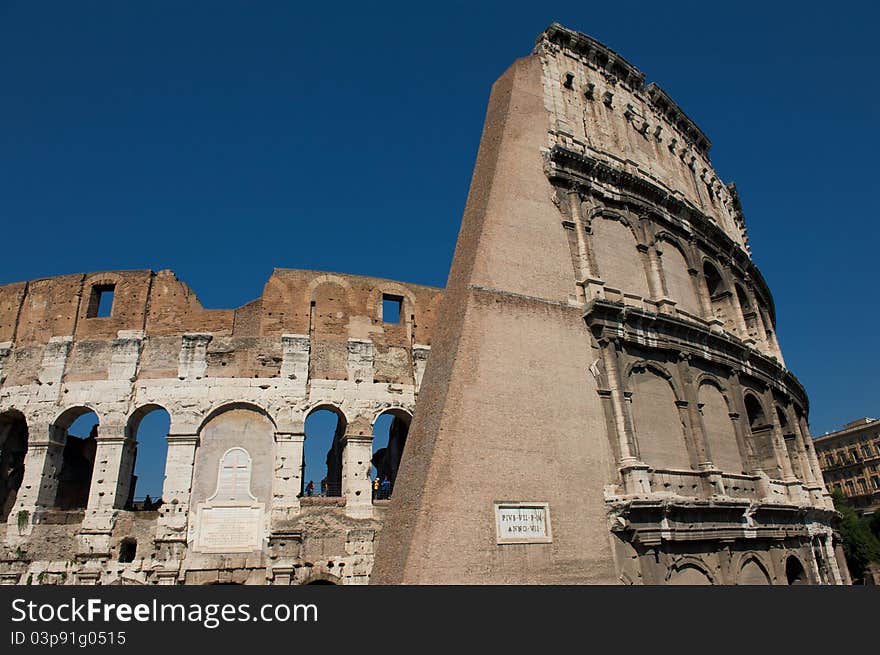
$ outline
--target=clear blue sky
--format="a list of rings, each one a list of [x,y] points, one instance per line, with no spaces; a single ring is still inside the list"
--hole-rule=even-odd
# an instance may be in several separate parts
[[[436,285],[444,285],[472,171],[490,86],[513,59],[527,54],[537,34],[553,20],[593,35],[622,54],[667,90],[713,141],[712,160],[723,180],[738,183],[756,259],[775,296],[781,344],[788,364],[806,386],[812,400],[811,425],[818,435],[860,415],[880,415],[876,380],[878,367],[877,216],[878,86],[877,11],[871,3],[638,3],[554,2],[442,3],[148,2],[0,0],[0,218],[4,243],[0,283],[74,272],[130,268],[174,269],[209,307],[236,307],[258,296],[273,267],[337,270]]]

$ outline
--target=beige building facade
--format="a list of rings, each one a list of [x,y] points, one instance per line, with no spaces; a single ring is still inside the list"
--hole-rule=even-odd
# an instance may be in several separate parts
[[[861,512],[872,515],[880,506],[880,420],[864,417],[846,424],[841,430],[814,439],[815,447],[827,488],[839,490]]]
[[[834,532],[835,515],[807,426],[808,396],[784,363],[776,336],[773,297],[751,257],[737,188],[718,179],[709,161],[709,140],[664,91],[614,51],[586,36],[554,24],[539,36],[533,54],[516,62],[494,85],[471,189],[446,290],[358,276],[278,269],[257,300],[235,310],[204,310],[190,289],[168,271],[121,271],[59,277],[0,287],[0,433],[5,531],[0,581],[12,584],[401,583],[843,584],[849,579]],[[171,416],[162,504],[156,511],[134,511],[131,500],[139,421],[161,407]],[[303,498],[302,465],[307,417],[323,409],[337,414],[337,429],[326,457],[328,494]],[[393,414],[386,464],[397,480],[392,501],[374,499],[369,475],[376,418]],[[95,434],[77,440],[67,433],[74,420],[90,410],[99,416]],[[384,302],[397,303],[400,322],[385,321]],[[99,315],[107,293],[114,295],[110,316]]]

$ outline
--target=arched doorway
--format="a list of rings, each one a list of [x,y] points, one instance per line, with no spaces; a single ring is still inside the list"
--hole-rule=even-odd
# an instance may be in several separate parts
[[[750,558],[745,562],[741,568],[737,584],[742,585],[771,585],[770,579],[762,565],[757,562],[754,558]]]
[[[397,476],[411,421],[411,415],[403,409],[391,409],[380,414],[376,419],[373,426],[373,437],[371,465],[371,476],[374,481],[378,478],[379,482],[378,490],[374,484],[376,500],[390,497]]]
[[[313,409],[305,418],[305,438],[303,454],[303,471],[301,495],[306,496],[319,496],[337,497],[342,495],[342,443],[347,425],[344,414],[333,405],[323,405]]]
[[[128,421],[128,437],[134,441],[135,454],[132,465],[130,490],[125,507],[130,510],[147,511],[156,510],[161,506],[168,446],[167,437],[170,430],[170,416],[165,409],[157,405],[149,405],[136,410]]]
[[[685,564],[673,572],[670,576],[667,582],[668,585],[701,586],[712,585],[712,581],[707,574],[695,565],[691,564]]]
[[[25,456],[27,451],[28,431],[27,424],[23,414],[15,410],[11,410],[0,414],[0,522],[5,522],[8,518],[16,501],[19,489],[23,480]]]
[[[54,507],[62,510],[82,509],[87,506],[96,453],[99,422],[97,414],[87,407],[76,407],[66,411],[53,423],[54,441],[64,444],[57,476],[57,484],[54,502]]]
[[[792,555],[786,559],[786,577],[789,585],[805,585],[809,584],[804,567],[798,558]]]

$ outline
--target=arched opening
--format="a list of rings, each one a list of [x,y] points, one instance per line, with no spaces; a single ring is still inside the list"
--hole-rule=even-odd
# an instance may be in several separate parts
[[[787,430],[789,428],[789,424],[786,413],[778,404],[775,408],[777,413],[777,417],[780,425],[783,430]]]
[[[149,511],[157,509],[161,506],[168,446],[167,437],[170,430],[170,416],[164,408],[152,404],[137,410],[130,419],[128,429],[129,437],[135,441],[135,453],[133,458],[130,489],[126,505],[126,509]]]
[[[121,563],[129,563],[133,562],[136,556],[137,548],[137,541],[133,538],[129,537],[122,540],[119,545],[118,561]]]
[[[742,315],[745,323],[746,331],[745,337],[757,340],[760,336],[758,331],[756,314],[749,299],[749,296],[740,284],[736,283],[734,286]]]
[[[767,428],[767,422],[762,404],[756,397],[750,394],[746,394],[744,398],[750,428],[753,430]]]
[[[744,473],[744,468],[734,426],[726,399],[720,390],[713,383],[702,383],[698,392],[705,436],[709,449],[712,462],[723,471],[735,473]]]
[[[747,393],[743,396],[754,450],[761,469],[773,478],[781,478],[782,474],[776,454],[773,441],[773,428],[764,410],[763,404],[752,393]]]
[[[789,585],[806,585],[808,582],[805,570],[799,559],[792,555],[787,558],[786,563],[786,577]]]
[[[326,404],[311,411],[305,421],[305,439],[303,457],[302,495],[307,497],[319,495],[333,497],[341,496],[343,439],[347,428],[345,417],[339,409]]]
[[[191,504],[198,509],[200,503],[209,503],[214,507],[220,507],[262,503],[267,507],[271,502],[275,463],[274,444],[276,426],[269,415],[259,407],[243,403],[235,403],[216,410],[204,423],[199,432],[199,445],[196,451],[192,482]],[[254,526],[250,525],[233,537],[236,547],[259,543],[259,536],[249,531]],[[198,539],[202,539],[203,533],[198,531]]]
[[[649,368],[637,368],[631,373],[630,385],[632,392],[632,411],[633,423],[641,459],[653,468],[690,469],[690,461],[682,421],[677,403],[677,399],[670,382]]]
[[[742,585],[770,585],[771,581],[764,568],[755,559],[751,558],[745,562],[741,568],[737,584]]]
[[[306,585],[327,585],[336,586],[336,583],[329,580],[323,579],[316,579],[309,582],[303,583]]]
[[[25,457],[27,452],[28,432],[27,423],[22,413],[15,411],[7,411],[0,415],[0,523],[5,522],[8,518],[15,504],[24,474]]]
[[[684,254],[676,245],[667,241],[663,249],[662,266],[667,291],[670,297],[677,303],[677,307],[695,316],[701,316],[701,310],[690,271],[690,267]]]
[[[687,564],[682,566],[672,573],[667,582],[670,585],[701,586],[712,585],[712,581],[707,574],[695,565]]]
[[[60,464],[57,475],[57,484],[54,507],[65,510],[82,509],[87,506],[97,446],[97,438],[99,419],[95,412],[85,407],[78,407],[66,411],[53,425],[54,441],[64,443]]]
[[[729,313],[729,300],[730,294],[717,268],[711,263],[707,261],[703,263],[703,272],[714,318],[723,321],[726,331],[733,331],[735,323]]]
[[[650,296],[645,268],[638,250],[636,239],[631,229],[619,220],[598,216],[591,221],[591,244],[598,268],[598,274],[605,283],[606,288],[612,288],[625,293],[635,294],[646,298]]]
[[[405,410],[395,409],[384,412],[377,417],[373,427],[373,441],[372,445],[373,453],[371,460],[371,477],[373,481],[373,499],[386,499],[391,496],[405,445],[411,421],[411,417]]]

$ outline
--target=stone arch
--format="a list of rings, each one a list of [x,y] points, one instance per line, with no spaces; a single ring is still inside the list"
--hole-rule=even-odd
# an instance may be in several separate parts
[[[14,409],[10,409],[0,413],[0,523],[6,522],[15,504],[23,479],[25,471],[25,459],[28,447],[28,427],[26,418],[22,412]]]
[[[273,428],[277,428],[277,423],[268,409],[250,401],[222,401],[209,410],[199,425],[198,432],[201,432],[208,423],[219,415],[228,411],[239,409],[248,410],[262,415],[272,424]],[[153,407],[160,407],[157,404]]]
[[[748,420],[750,428],[759,428],[767,425],[768,421],[763,403],[754,392],[750,390],[746,390],[743,395]]]
[[[642,365],[631,368],[628,378],[631,397],[632,421],[640,457],[645,463],[654,468],[690,469],[691,465],[686,442],[685,432],[678,406],[678,397],[671,379],[662,375],[655,366]]]
[[[700,586],[714,585],[715,581],[708,569],[700,559],[693,557],[683,557],[670,566],[666,574],[665,583],[669,585]]]
[[[302,468],[303,472],[301,494],[307,496],[320,494],[333,497],[342,496],[342,478],[344,439],[348,426],[348,418],[339,406],[331,402],[320,401],[311,405],[304,417],[304,432],[305,436]],[[331,421],[327,413],[335,415],[335,424]]]
[[[786,578],[788,585],[808,585],[809,583],[805,568],[799,558],[794,555],[790,555],[786,558],[785,565]]]
[[[396,479],[412,419],[412,413],[399,406],[380,410],[373,419],[373,449],[371,463],[375,469],[375,476],[380,482],[380,487],[377,495],[384,497],[391,494]],[[380,422],[380,417],[391,415],[391,421],[387,426],[387,434],[377,434],[377,427]],[[386,477],[390,483],[387,492],[381,488],[381,483]]]
[[[757,555],[750,554],[742,558],[737,581],[737,585],[768,585],[772,584],[770,576],[766,567]]]
[[[777,400],[774,404],[774,409],[782,434],[785,447],[785,452],[791,465],[792,471],[796,478],[807,483],[810,477],[807,473],[807,468],[809,464],[804,458],[806,451],[802,452],[799,446],[798,430],[796,423],[791,414],[791,406],[786,403],[785,405]]]
[[[336,576],[326,572],[319,571],[311,573],[299,584],[303,586],[308,585],[342,585],[342,579]]]
[[[754,391],[748,389],[744,392],[743,397],[750,434],[759,466],[772,477],[781,477],[781,470],[775,453],[772,421],[768,417],[763,403]]]
[[[704,378],[698,382],[698,393],[699,407],[702,418],[705,438],[708,446],[711,460],[721,470],[738,474],[744,472],[743,460],[731,414],[730,402],[721,385],[711,378]]]
[[[614,213],[602,212],[592,219],[589,239],[598,270],[597,274],[608,287],[646,298],[650,297],[647,274],[642,254],[638,251],[639,237],[637,232],[624,217]]]
[[[129,476],[129,490],[124,507],[130,510],[152,510],[160,507],[163,491],[167,459],[168,443],[167,439],[173,418],[165,406],[154,403],[149,403],[138,407],[131,412],[126,423],[125,433],[132,449],[132,455],[126,470],[120,472],[120,477]]]
[[[227,403],[211,413],[199,429],[199,444],[196,450],[192,481],[192,507],[196,508],[199,503],[205,502],[217,492],[221,463],[227,453],[237,448],[245,450],[250,458],[250,494],[259,502],[265,503],[266,508],[271,505],[275,460],[274,452],[275,426],[268,414],[260,408],[249,403]]]
[[[87,507],[97,449],[97,439],[101,418],[98,412],[87,403],[67,408],[61,412],[52,423],[50,428],[52,445],[50,449],[56,450],[57,462],[55,477],[55,491],[52,505],[59,509],[83,509]],[[77,420],[93,413],[95,421],[87,436],[79,436],[68,434],[71,428]]]
[[[723,322],[726,330],[732,333],[736,333],[736,321],[731,311],[731,301],[732,295],[728,282],[715,262],[708,257],[704,257],[702,261],[702,271],[713,317]]]
[[[695,316],[702,316],[701,307],[690,271],[693,268],[688,256],[688,250],[680,244],[678,240],[665,234],[657,240],[668,245],[659,251],[661,255],[662,269],[667,293],[671,299],[677,303],[677,307]]]

